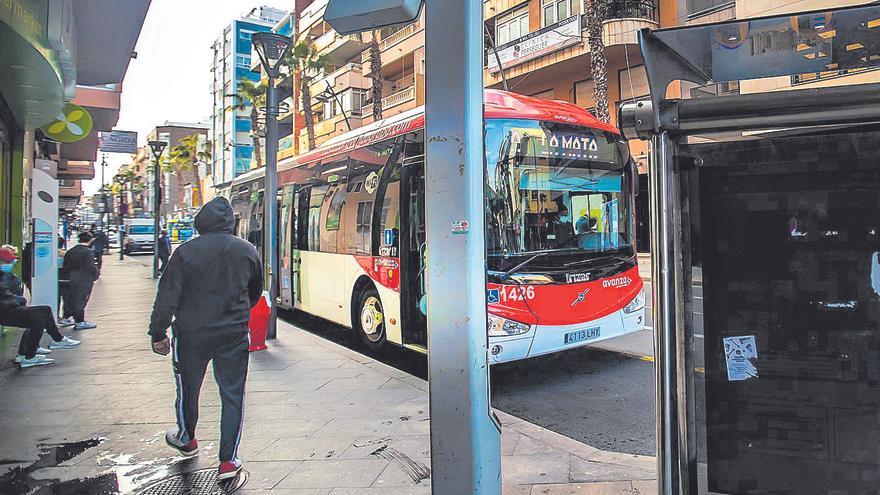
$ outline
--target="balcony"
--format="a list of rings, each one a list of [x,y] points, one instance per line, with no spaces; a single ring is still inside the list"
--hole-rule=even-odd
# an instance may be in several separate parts
[[[314,42],[315,49],[319,55],[325,55],[335,64],[343,64],[363,51],[367,45],[361,33],[346,35],[341,35],[332,30],[330,30],[317,38]]]
[[[337,93],[350,88],[361,89],[365,89],[369,87],[370,83],[363,73],[361,64],[355,63],[352,63],[341,66],[336,70],[316,80],[310,86],[310,91],[313,96],[317,95],[327,90],[328,84]]]
[[[609,19],[603,23],[603,40],[606,47],[618,45],[638,45],[638,30],[645,28],[655,29],[659,27],[659,13],[654,0],[618,0],[610,5]]]
[[[293,156],[296,154],[296,151],[294,135],[291,134],[280,139],[278,143],[278,149],[277,158],[279,161]]]
[[[324,13],[329,2],[329,0],[315,0],[300,12],[298,33],[307,33],[310,28],[318,22],[324,21],[323,20]]]
[[[420,19],[415,22],[407,25],[383,38],[379,43],[380,50],[382,55],[382,65],[385,66],[393,62],[401,57],[414,52],[419,48],[424,47],[424,25]],[[361,53],[361,64],[370,64],[370,51],[366,50]]]

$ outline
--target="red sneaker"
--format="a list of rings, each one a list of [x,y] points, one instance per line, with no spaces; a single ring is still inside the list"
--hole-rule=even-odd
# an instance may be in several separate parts
[[[178,438],[178,431],[175,427],[166,432],[165,440],[168,445],[178,451],[182,455],[186,457],[191,457],[197,455],[199,452],[198,440],[194,439],[184,445]]]
[[[219,480],[223,480],[235,478],[238,475],[242,468],[242,462],[238,459],[231,461],[221,461],[220,466],[219,464],[217,479]]]

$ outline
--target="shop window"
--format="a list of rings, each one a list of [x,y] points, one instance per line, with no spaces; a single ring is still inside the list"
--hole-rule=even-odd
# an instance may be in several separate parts
[[[501,45],[517,39],[529,33],[529,29],[528,8],[518,10],[500,17],[496,24],[496,45]]]

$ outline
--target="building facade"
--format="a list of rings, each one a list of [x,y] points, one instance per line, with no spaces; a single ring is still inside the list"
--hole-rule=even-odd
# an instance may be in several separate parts
[[[209,124],[197,123],[188,123],[166,122],[162,125],[156,127],[148,133],[147,141],[159,140],[168,143],[160,160],[162,167],[162,201],[160,211],[163,218],[182,218],[190,215],[201,205],[193,199],[193,187],[201,190],[204,174],[208,173],[204,163],[195,163],[184,166],[175,166],[169,159],[175,147],[181,145],[181,140],[194,134],[200,135],[199,148],[206,146],[210,129]],[[143,147],[141,153],[144,159],[135,159],[135,166],[138,170],[146,164],[153,162],[149,147]],[[153,185],[152,174],[147,174],[151,177],[148,181],[148,197],[153,198]],[[152,198],[149,207],[152,212]],[[153,170],[151,164],[148,169]]]
[[[58,181],[59,211],[62,219],[74,213],[81,194],[81,181],[95,177],[99,131],[110,131],[118,120],[122,85],[151,0],[133,0],[123,4],[109,0],[78,2],[72,0],[44,1],[8,0],[0,3],[0,102],[0,242],[21,246],[32,239],[30,186],[36,164]],[[62,138],[53,131],[53,123],[61,113],[64,120],[76,120],[73,134]],[[111,25],[104,21],[109,18],[115,20]]]
[[[255,8],[242,17],[231,22],[212,46],[213,56],[211,69],[213,76],[211,91],[213,98],[210,139],[213,144],[212,159],[213,183],[219,187],[249,170],[254,151],[251,130],[250,108],[236,109],[236,95],[238,91],[238,86],[243,80],[259,81],[259,75],[251,72],[252,35],[257,32],[269,31],[284,18],[287,12],[265,6]]]

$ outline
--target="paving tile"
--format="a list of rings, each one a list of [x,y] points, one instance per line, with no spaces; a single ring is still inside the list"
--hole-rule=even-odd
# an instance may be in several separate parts
[[[557,484],[536,486],[532,488],[530,495],[632,495],[634,493],[631,482],[624,481],[618,482],[603,482],[587,483],[565,484]]]
[[[340,460],[312,460],[303,462],[278,484],[278,488],[363,488],[371,486],[388,464],[388,461],[374,459]]]
[[[431,479],[430,458],[426,457],[422,458],[411,458],[390,448],[382,453],[383,458],[389,461],[388,465],[374,482],[373,487],[381,488],[398,487],[431,486]]]
[[[568,456],[559,457],[543,456],[509,456],[502,458],[502,479],[504,483],[517,485],[530,484],[565,483],[569,481],[569,461]]]
[[[431,495],[431,490],[430,486],[421,487],[382,487],[360,488],[353,489],[351,488],[337,488],[330,492],[330,495]]]
[[[518,485],[506,484],[502,486],[502,495],[530,495],[533,485]]]
[[[634,495],[658,495],[658,489],[657,482],[653,480],[652,481],[636,480],[632,482],[634,491]]]
[[[244,468],[249,472],[249,476],[247,485],[251,489],[273,489],[278,483],[292,472],[300,463],[295,461],[293,462],[258,462],[250,461],[244,464]]]
[[[320,420],[290,420],[267,423],[257,423],[251,424],[245,427],[243,435],[255,438],[269,438],[273,439],[289,437],[306,437],[314,434],[329,423],[328,421]]]
[[[288,461],[297,460],[328,459],[340,458],[345,451],[358,439],[354,437],[321,437],[319,438],[280,438],[266,446],[252,459],[257,460],[284,460]]]
[[[654,472],[646,469],[642,469],[631,466],[623,466],[612,464],[588,461],[572,456],[571,459],[571,469],[570,474],[572,482],[624,481],[637,480],[650,480],[656,477]]]
[[[355,440],[339,457],[345,459],[376,458],[377,454],[388,448],[412,458],[425,458],[430,457],[430,439],[429,435],[415,435],[411,436],[377,437],[362,437]]]

